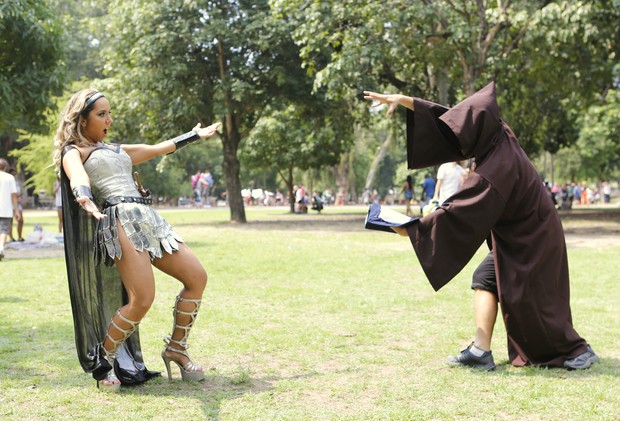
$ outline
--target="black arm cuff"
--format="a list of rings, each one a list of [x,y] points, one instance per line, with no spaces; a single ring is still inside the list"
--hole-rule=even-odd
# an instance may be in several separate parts
[[[93,201],[93,197],[91,189],[87,186],[81,185],[76,187],[72,190],[75,198],[77,200],[83,197],[86,197]]]
[[[175,151],[180,149],[181,148],[197,141],[200,140],[200,137],[196,131],[191,131],[189,132],[184,134],[172,139],[172,140],[175,145]]]

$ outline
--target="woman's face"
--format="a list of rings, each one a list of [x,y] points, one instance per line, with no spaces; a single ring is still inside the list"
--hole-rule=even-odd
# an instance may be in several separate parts
[[[109,102],[105,97],[101,97],[93,103],[93,108],[89,113],[87,117],[82,119],[82,132],[85,137],[94,143],[102,141],[108,134],[108,130],[112,122]]]

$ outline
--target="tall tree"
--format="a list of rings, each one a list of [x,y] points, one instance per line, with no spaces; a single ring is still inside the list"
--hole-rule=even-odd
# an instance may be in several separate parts
[[[265,108],[278,99],[296,97],[307,94],[305,75],[301,67],[297,49],[291,39],[289,26],[273,20],[266,0],[255,1],[203,0],[181,2],[173,0],[127,2],[116,0],[109,5],[110,14],[105,18],[104,46],[107,58],[105,86],[116,88],[117,95],[113,99],[117,112],[116,127],[117,135],[127,141],[137,137],[152,143],[164,137],[171,137],[201,121],[221,120],[223,124],[221,139],[223,155],[222,169],[226,183],[232,222],[246,222],[246,217],[241,192],[239,160],[237,154],[240,144],[256,124]]]
[[[472,2],[438,1],[404,2],[397,0],[357,2],[353,0],[338,1],[272,0],[274,10],[298,20],[293,36],[300,46],[304,64],[315,77],[315,89],[326,89],[330,96],[338,98],[357,95],[365,89],[398,91],[447,104],[456,102],[462,95],[472,92],[490,77],[493,67],[487,65],[491,58],[514,49],[522,37],[521,27],[526,26],[526,19],[515,10],[526,8],[531,2],[519,1],[480,1]],[[385,142],[384,148],[377,148],[366,177],[369,185],[391,142]],[[368,114],[360,113],[359,117],[363,122],[370,121]]]
[[[272,0],[273,7],[298,17],[299,23],[294,33],[295,39],[299,43],[306,66],[317,74],[315,86],[325,86],[335,93],[342,92],[342,86],[365,88],[390,85],[399,90],[417,96],[433,99],[453,100],[459,92],[470,94],[492,74],[494,59],[508,54],[517,47],[527,28],[527,17],[531,10],[543,3],[538,1],[450,1],[426,0],[418,2],[386,1],[371,0],[361,4],[352,0],[336,1]],[[315,60],[327,56],[328,60]]]
[[[337,111],[343,108],[342,104],[326,103],[319,107],[316,103],[301,105],[290,105],[282,111],[275,110],[262,117],[244,145],[242,154],[243,160],[251,168],[269,168],[277,170],[288,189],[290,201],[290,211],[294,212],[293,178],[294,170],[318,169],[338,163],[340,155],[352,141],[351,132],[346,128],[351,126],[342,121],[347,118],[348,114]]]
[[[299,20],[294,36],[301,48],[302,56],[309,71],[316,73],[315,87],[325,87],[334,95],[347,94],[350,88],[360,91],[364,88],[394,90],[448,104],[454,103],[493,79],[498,81],[501,104],[505,114],[518,131],[526,149],[531,153],[543,149],[553,151],[577,139],[576,115],[584,112],[594,96],[607,90],[611,81],[611,69],[619,54],[618,25],[620,20],[617,0],[605,0],[594,2],[567,0],[562,1],[486,0],[467,1],[447,0],[425,0],[418,2],[403,2],[399,0],[372,0],[362,3],[351,0],[272,0],[274,9],[287,11]]]
[[[49,0],[49,7],[60,29],[60,39],[59,44],[62,51],[61,56],[65,58],[66,68],[65,82],[61,86],[67,91],[72,91],[89,86],[89,80],[102,76],[103,64],[99,54],[98,41],[92,33],[90,18],[104,14],[105,8],[97,6],[95,2],[88,0]],[[53,137],[58,121],[58,104],[62,107],[68,98],[67,94],[60,97],[52,96],[53,106],[41,115],[46,119],[41,122],[42,128],[35,133],[27,127],[22,130],[9,155],[15,157],[21,169],[29,175],[26,181],[27,186],[51,192],[56,175],[50,166],[53,147]],[[40,8],[42,2],[37,2]],[[53,95],[59,95],[57,90]]]
[[[0,2],[0,104],[0,134],[14,136],[17,129],[33,132],[46,131],[46,113],[54,108],[52,95],[59,94],[63,85],[65,69],[61,44],[61,28],[47,0],[12,0]]]
[[[586,113],[579,117],[581,128],[577,142],[569,148],[561,150],[558,156],[558,162],[560,166],[560,174],[565,179],[576,180],[576,176],[582,179],[593,179],[602,180],[612,178],[616,179],[620,178],[620,87],[609,90],[603,102],[589,108]],[[615,72],[620,78],[620,64]]]
[[[67,74],[68,83],[81,80],[92,80],[103,77],[104,60],[100,53],[101,49],[100,40],[96,37],[93,25],[96,21],[94,18],[107,14],[107,2],[88,0],[48,0],[60,22],[63,31],[62,46],[66,58]]]
[[[529,17],[530,27],[520,46],[505,62],[502,77],[506,82],[501,104],[505,115],[519,136],[522,145],[528,153],[535,153],[542,149],[553,154],[563,147],[569,146],[577,141],[584,119],[580,118],[591,106],[603,104],[607,93],[614,83],[613,69],[620,54],[620,33],[617,29],[620,24],[620,9],[614,6],[611,1],[588,2],[582,1],[551,2]]]

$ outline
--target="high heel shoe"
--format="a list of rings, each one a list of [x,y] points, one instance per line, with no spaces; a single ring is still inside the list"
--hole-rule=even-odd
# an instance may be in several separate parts
[[[197,316],[198,311],[202,300],[185,299],[177,295],[173,312],[173,333],[164,338],[165,347],[162,353],[162,358],[166,367],[169,381],[172,379],[170,366],[170,362],[174,362],[180,369],[182,379],[188,381],[200,381],[204,380],[205,376],[203,368],[193,363],[188,355],[187,350],[189,346],[187,342],[188,336]],[[182,355],[186,357],[188,361],[185,365],[167,355],[167,351]],[[182,303],[190,303],[194,305],[193,311],[186,311],[179,309],[180,304],[186,306]],[[178,330],[183,330],[183,336],[178,340],[171,338],[176,334]],[[181,323],[179,319],[188,318],[187,323]],[[170,345],[175,343],[176,347]]]
[[[106,353],[106,356],[104,357],[112,367],[106,375],[104,379],[96,381],[97,387],[100,390],[113,393],[117,393],[120,391],[121,383],[115,373],[114,368],[115,357],[111,356]]]
[[[181,362],[175,360],[166,355],[166,351],[174,352],[186,356],[189,360],[189,356],[186,350],[177,349],[170,346],[170,342],[172,342],[180,345],[187,349],[188,345],[172,339],[170,335],[165,338],[166,345],[161,355],[164,362],[169,380],[173,379],[172,378],[170,365],[170,361],[174,363],[179,367],[182,379],[185,381],[200,381],[204,380],[205,376],[203,368],[195,364],[190,360],[183,366]]]
[[[111,368],[105,375],[103,379],[97,381],[97,388],[104,391],[111,392],[119,392],[121,386],[121,382],[116,375],[114,368],[116,357],[116,353],[119,348],[125,341],[136,329],[139,324],[139,321],[134,321],[129,319],[122,315],[119,308],[109,323],[107,334],[106,332],[106,339],[112,343],[112,350],[109,351],[104,348],[105,339],[100,345],[100,356],[107,361]],[[110,329],[115,329],[123,335],[119,338],[115,339],[110,333]],[[128,329],[122,327],[117,323],[121,321],[129,325]],[[119,321],[115,321],[115,317],[121,320]]]

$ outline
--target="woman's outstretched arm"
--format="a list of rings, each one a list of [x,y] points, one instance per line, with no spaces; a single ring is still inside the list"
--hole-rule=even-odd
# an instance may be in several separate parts
[[[177,146],[173,140],[167,140],[154,145],[142,144],[132,144],[120,145],[131,158],[134,165],[144,162],[156,157],[174,152],[177,148]],[[212,137],[220,126],[219,122],[203,128],[199,122],[192,130],[202,139]]]

